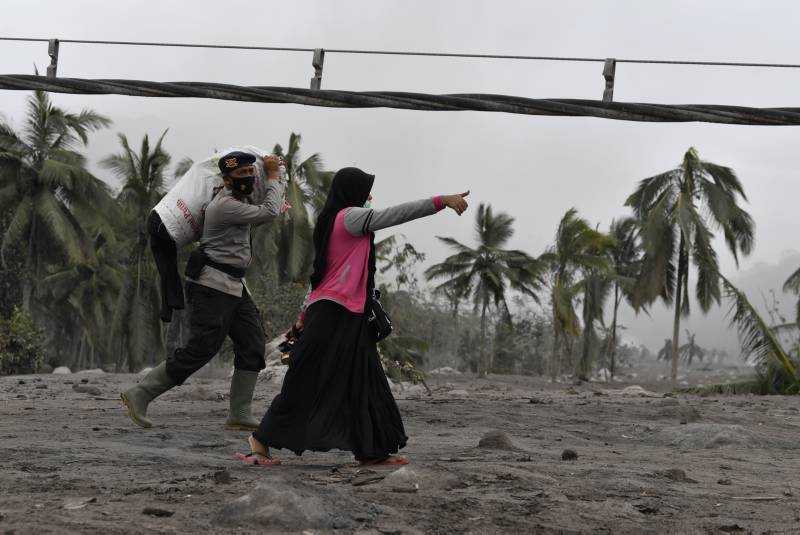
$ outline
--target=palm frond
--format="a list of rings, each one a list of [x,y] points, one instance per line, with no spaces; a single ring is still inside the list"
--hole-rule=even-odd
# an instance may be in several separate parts
[[[34,204],[38,220],[43,224],[49,239],[49,247],[56,247],[61,250],[70,262],[78,263],[86,259],[86,250],[83,241],[83,232],[79,225],[67,212],[65,208],[50,191],[45,190],[39,193],[34,200]]]
[[[0,247],[0,256],[3,266],[7,266],[7,257],[10,251],[22,244],[26,245],[29,235],[32,214],[34,209],[32,200],[28,197],[24,197],[17,206],[12,217],[5,230]]]
[[[186,156],[177,163],[173,172],[174,179],[179,179],[188,172],[191,167],[194,163],[194,160],[190,157]]]
[[[639,220],[645,218],[657,200],[667,192],[675,179],[676,175],[675,169],[641,180],[633,194],[631,194],[625,202],[625,206],[631,207],[634,213]]]
[[[736,328],[739,334],[742,352],[745,358],[751,359],[763,367],[776,367],[782,370],[788,379],[797,384],[798,380],[795,366],[773,332],[744,294],[725,277],[720,275],[726,298],[731,301],[730,315],[731,326]]]

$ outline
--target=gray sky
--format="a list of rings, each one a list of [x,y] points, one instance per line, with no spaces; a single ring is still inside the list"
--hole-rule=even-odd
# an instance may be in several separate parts
[[[756,248],[741,268],[758,270],[759,263],[777,263],[786,251],[799,249],[797,216],[799,158],[796,128],[683,124],[643,124],[579,118],[548,118],[472,112],[418,112],[398,110],[346,110],[212,101],[57,95],[55,101],[66,108],[90,107],[115,119],[114,128],[93,137],[88,153],[93,160],[117,150],[115,132],[122,131],[135,141],[146,132],[154,136],[169,127],[166,146],[177,159],[185,155],[203,159],[213,148],[247,143],[269,148],[293,131],[302,133],[304,149],[321,153],[330,169],[354,164],[376,174],[375,204],[387,204],[429,195],[472,189],[472,203],[488,202],[518,219],[512,245],[537,255],[550,243],[558,220],[571,205],[603,228],[627,211],[621,205],[638,180],[675,166],[689,146],[697,146],[703,158],[734,167],[743,181],[757,225]],[[338,1],[249,2],[235,1],[64,1],[4,0],[0,36],[190,42],[307,47],[386,49],[572,56],[798,62],[800,6],[797,2],[693,1],[650,2],[613,0],[545,2],[541,1]],[[327,55],[322,87],[333,89],[438,92],[487,92],[538,97],[601,98],[603,87],[602,64],[340,55]],[[62,76],[148,79],[164,81],[201,80],[248,84],[306,87],[312,74],[311,53],[255,52],[62,44],[59,72]],[[800,70],[628,65],[617,66],[616,101],[797,106]],[[402,232],[435,262],[446,256],[433,236],[450,235],[467,242],[472,238],[472,214],[460,218],[449,214],[404,226]],[[0,73],[30,73],[35,62],[43,71],[48,63],[45,43],[23,44],[0,42]],[[656,318],[631,320],[632,333],[652,345],[659,345],[670,329]],[[14,122],[22,118],[26,93],[0,91],[0,112]],[[723,272],[734,274],[733,258],[720,248]]]

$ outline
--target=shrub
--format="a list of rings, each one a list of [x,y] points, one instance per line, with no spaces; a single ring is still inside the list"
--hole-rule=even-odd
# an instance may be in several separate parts
[[[27,373],[36,373],[40,368],[44,360],[43,339],[43,334],[34,324],[30,316],[18,307],[14,307],[10,317],[0,319],[0,375],[5,375]]]

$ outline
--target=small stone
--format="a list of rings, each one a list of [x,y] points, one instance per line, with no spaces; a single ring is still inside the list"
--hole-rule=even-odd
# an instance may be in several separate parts
[[[478,448],[511,451],[518,449],[513,444],[507,434],[500,431],[492,431],[485,434],[480,440],[478,444]]]
[[[223,469],[215,472],[212,477],[213,481],[217,484],[231,484],[232,480],[231,474],[227,470]]]
[[[416,473],[407,467],[403,467],[388,474],[383,480],[382,485],[387,487],[393,492],[416,493],[419,489],[419,479]]]
[[[351,480],[351,485],[356,486],[362,486],[381,481],[386,477],[386,474],[377,472],[372,470],[364,469],[366,470],[360,470],[356,476]]]
[[[27,384],[25,383],[27,382],[21,379],[19,381],[18,379],[18,384],[21,385]]]
[[[34,388],[39,389],[46,389],[49,387],[45,384],[39,384]]]
[[[674,468],[663,471],[656,471],[655,474],[657,476],[666,478],[676,482],[691,483],[696,483],[698,482],[688,477],[685,471],[681,469]]]
[[[71,370],[67,367],[61,366],[60,367],[56,367],[52,372],[54,374],[71,374]]]
[[[461,389],[457,389],[446,392],[448,393],[446,394],[452,397],[466,397],[470,394],[465,390]]]
[[[80,509],[86,507],[89,503],[94,503],[98,500],[94,497],[89,498],[75,498],[66,500],[64,504],[64,509],[71,510]]]
[[[561,456],[561,460],[564,461],[573,461],[578,459],[578,455],[574,450],[570,449],[564,449],[562,452]]]
[[[95,396],[99,396],[103,393],[99,388],[91,386],[79,385],[73,385],[73,391],[80,393],[83,393]]]
[[[143,509],[142,513],[149,516],[160,517],[170,517],[174,515],[175,512],[157,508],[146,507],[148,508]]]
[[[720,485],[731,485],[732,483],[731,479],[723,478],[721,479],[720,479],[716,482]]]
[[[95,431],[99,431],[102,429],[99,427],[93,427],[92,430]]]

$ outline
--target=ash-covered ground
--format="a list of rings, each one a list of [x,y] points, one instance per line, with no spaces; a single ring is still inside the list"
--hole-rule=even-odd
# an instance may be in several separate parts
[[[642,369],[620,382],[574,385],[521,376],[494,376],[484,380],[461,374],[432,375],[428,381],[432,395],[416,388],[397,391],[410,442],[404,452],[413,462],[401,470],[359,470],[347,453],[307,454],[302,457],[278,451],[284,465],[268,468],[246,467],[232,458],[235,451],[246,451],[245,433],[224,431],[228,383],[227,378],[196,377],[151,404],[151,413],[157,425],[148,431],[133,426],[119,401],[119,392],[139,379],[136,375],[89,373],[2,377],[0,385],[0,533],[10,533],[520,533],[800,533],[798,474],[800,470],[800,397],[668,395],[668,384],[654,380],[663,368]],[[733,367],[691,372],[685,379],[692,384],[728,381],[747,371]],[[266,374],[257,388],[257,410],[264,409],[279,388],[279,380]]]

